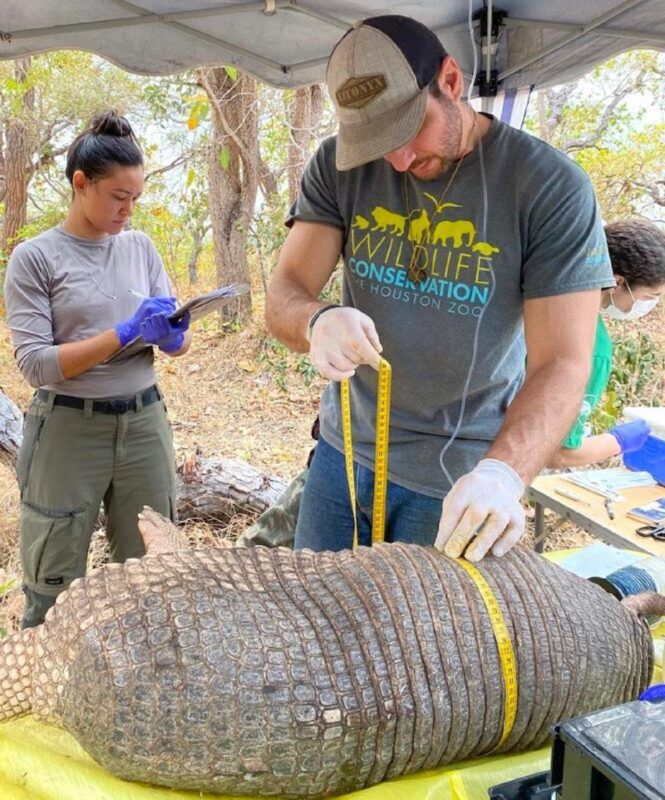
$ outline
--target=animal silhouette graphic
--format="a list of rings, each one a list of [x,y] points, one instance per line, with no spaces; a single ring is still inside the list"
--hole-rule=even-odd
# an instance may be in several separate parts
[[[389,226],[392,228],[391,233],[398,235],[403,235],[405,230],[406,216],[401,215],[391,211],[381,206],[377,206],[370,212],[375,222],[372,231],[380,231],[385,232]]]
[[[490,256],[495,253],[499,253],[501,249],[486,242],[478,242],[474,244],[472,249],[474,252],[478,252],[485,256]]]
[[[452,245],[456,250],[465,245],[471,246],[476,233],[475,225],[469,220],[442,220],[436,226],[431,238],[431,243],[435,244],[440,243],[446,246],[451,239]],[[463,240],[466,236],[466,242]]]
[[[427,242],[430,224],[430,220],[425,210],[422,209],[419,216],[409,221],[408,239],[412,242],[419,244],[423,242],[423,236]]]
[[[424,191],[424,196],[431,200],[434,206],[435,212],[437,214],[441,213],[445,208],[460,208],[463,206],[460,204],[450,202],[444,203],[439,203],[436,197]]]
[[[352,227],[358,228],[362,230],[366,230],[369,226],[369,222],[366,218],[361,215],[356,215]]]

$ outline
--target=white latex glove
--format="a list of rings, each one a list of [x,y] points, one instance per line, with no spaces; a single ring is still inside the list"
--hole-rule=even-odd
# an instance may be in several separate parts
[[[479,561],[491,549],[494,556],[502,556],[520,540],[525,530],[525,515],[520,500],[524,490],[524,484],[515,471],[505,462],[492,458],[481,460],[474,469],[457,480],[443,502],[441,519],[435,546],[451,558],[460,558],[471,541],[465,556],[469,561]]]
[[[378,370],[382,347],[372,319],[361,311],[350,307],[329,308],[317,318],[311,330],[310,343],[310,359],[322,376],[331,380],[338,381],[352,377],[360,364],[368,364]]]

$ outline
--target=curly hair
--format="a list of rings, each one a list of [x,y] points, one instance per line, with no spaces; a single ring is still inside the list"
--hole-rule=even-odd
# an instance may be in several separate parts
[[[658,287],[665,284],[665,232],[652,222],[635,219],[630,219],[607,224],[604,229],[612,267],[614,274],[622,276],[630,286]]]

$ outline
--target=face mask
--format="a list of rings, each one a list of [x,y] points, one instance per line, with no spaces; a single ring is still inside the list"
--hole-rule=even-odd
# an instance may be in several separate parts
[[[631,310],[629,313],[629,319],[634,320],[643,317],[649,313],[657,306],[659,300],[657,297],[649,300],[639,300],[635,301]]]
[[[626,286],[633,300],[633,305],[629,311],[624,311],[615,306],[613,300],[612,291],[610,294],[611,305],[601,310],[601,314],[612,319],[626,321],[636,320],[645,316],[653,310],[659,302],[659,298],[655,298],[648,300],[635,300],[629,286],[626,281]]]

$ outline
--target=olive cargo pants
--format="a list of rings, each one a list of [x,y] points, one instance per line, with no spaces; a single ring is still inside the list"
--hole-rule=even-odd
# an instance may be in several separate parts
[[[33,399],[26,415],[23,440],[17,466],[22,508],[21,521],[21,554],[26,600],[23,628],[39,624],[56,598],[76,578],[85,575],[90,540],[103,502],[107,518],[106,532],[112,560],[118,562],[144,555],[143,543],[138,531],[137,514],[146,504],[175,521],[175,469],[171,430],[162,400],[123,413],[101,413],[92,410],[90,401],[84,410],[53,405],[53,394],[47,400]]]

